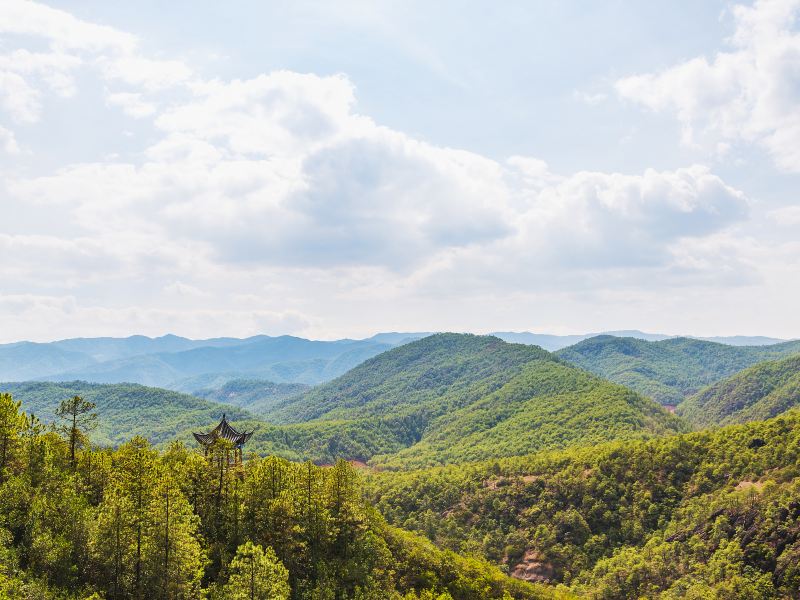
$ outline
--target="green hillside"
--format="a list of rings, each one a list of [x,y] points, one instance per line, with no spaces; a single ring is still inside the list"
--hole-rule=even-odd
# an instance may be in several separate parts
[[[0,598],[54,600],[150,598],[176,599],[341,600],[528,600],[566,598],[568,593],[510,578],[488,562],[439,549],[417,535],[389,526],[364,498],[358,472],[344,460],[327,469],[273,458],[253,459],[241,467],[221,468],[230,447],[222,443],[211,448],[208,457],[175,443],[161,453],[137,437],[113,450],[70,449],[67,439],[43,431],[18,411],[12,396],[0,394],[0,592]]]
[[[437,334],[392,350],[367,361],[339,378],[278,406],[269,417],[285,426],[261,430],[254,439],[255,446],[280,452],[280,445],[294,436],[308,437],[317,453],[310,458],[327,461],[339,456],[373,462],[377,466],[399,468],[522,454],[537,450],[672,433],[686,429],[683,422],[637,394],[559,361],[555,356],[537,347],[506,343],[494,337],[457,334]]]
[[[717,383],[692,396],[679,405],[677,412],[698,427],[705,427],[768,419],[784,412],[800,404],[800,354],[785,359],[760,363],[733,376]]]
[[[772,420],[646,441],[616,442],[598,446],[462,465],[403,472],[378,471],[370,477],[370,497],[390,523],[422,533],[444,548],[481,554],[523,579],[566,583],[575,591],[592,598],[795,598],[800,580],[800,412],[792,411]]]
[[[255,379],[232,379],[220,384],[206,387],[197,387],[189,386],[192,395],[208,400],[224,404],[228,404],[242,408],[256,415],[263,416],[268,415],[275,405],[287,399],[308,391],[311,387],[305,384],[287,383],[275,383],[270,381]]]
[[[780,358],[800,352],[800,341],[763,346],[734,346],[688,338],[677,338],[651,342],[638,339],[607,336],[597,336],[561,350],[557,353],[562,359],[636,391],[666,405],[676,405],[690,395],[711,384],[762,361]]]
[[[33,413],[45,423],[53,422],[55,418],[54,412],[61,401],[76,395],[95,403],[98,416],[97,429],[91,433],[91,438],[95,443],[103,445],[117,445],[136,435],[141,435],[155,444],[172,440],[177,435],[190,429],[207,428],[216,424],[223,413],[227,413],[232,420],[253,418],[251,414],[239,408],[215,403],[172,391],[133,384],[92,384],[76,381],[66,383],[32,382],[0,384],[0,392],[13,394],[16,399],[22,401],[23,410]]]
[[[191,431],[213,427],[225,411],[238,427],[256,431],[246,450],[262,455],[268,454],[329,464],[340,458],[364,461],[385,468],[407,468],[525,454],[538,450],[592,444],[617,439],[635,439],[687,430],[684,422],[638,394],[560,361],[553,355],[537,347],[506,343],[490,336],[439,334],[401,346],[363,363],[340,378],[298,396],[301,386],[255,381],[231,381],[200,394],[225,404],[157,388],[130,384],[44,383],[7,384],[2,387],[23,401],[23,406],[48,422],[53,419],[53,411],[61,400],[78,394],[95,403],[101,419],[92,439],[98,443],[115,445],[134,435],[143,435],[157,445],[175,437],[193,445]],[[257,415],[269,416],[270,424]]]

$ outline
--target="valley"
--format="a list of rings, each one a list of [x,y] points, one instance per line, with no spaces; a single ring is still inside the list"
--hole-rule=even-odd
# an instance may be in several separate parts
[[[206,431],[224,414],[241,431],[254,431],[246,446],[248,479],[264,468],[286,472],[316,463],[322,483],[333,464],[357,485],[369,518],[367,528],[407,570],[423,568],[413,561],[448,561],[460,574],[439,570],[423,585],[407,574],[380,584],[413,598],[427,586],[454,599],[579,597],[618,598],[659,597],[779,597],[800,585],[795,573],[800,572],[800,513],[791,508],[800,498],[795,481],[800,443],[800,361],[798,342],[741,347],[680,337],[653,341],[607,336],[590,337],[553,354],[533,344],[508,343],[497,337],[462,334],[433,334],[414,339],[397,334],[391,345],[339,375],[317,384],[250,378],[253,357],[244,371],[211,372],[183,379],[180,385],[188,393],[137,384],[33,381],[0,384],[0,389],[45,423],[57,423],[59,403],[76,395],[94,404],[97,420],[81,457],[122,451],[137,439],[157,455],[196,456],[192,431]],[[301,559],[282,540],[270,542],[285,565]],[[264,353],[263,364],[276,364],[272,347],[247,348],[246,354]],[[327,363],[343,365],[353,358],[350,348]],[[675,415],[661,404],[675,402]]]

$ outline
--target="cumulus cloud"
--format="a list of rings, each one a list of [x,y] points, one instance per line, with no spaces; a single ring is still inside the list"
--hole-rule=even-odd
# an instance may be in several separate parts
[[[0,127],[0,147],[6,154],[19,154],[21,150],[17,142],[15,134],[11,131],[1,126]]]
[[[144,100],[142,93],[124,92],[117,92],[107,94],[107,102],[111,105],[120,107],[126,114],[135,118],[142,118],[150,116],[156,112],[156,106],[152,103]]]
[[[620,95],[652,110],[674,113],[684,126],[684,140],[688,143],[700,143],[707,138],[756,143],[766,149],[778,167],[789,172],[800,172],[800,34],[797,30],[797,18],[800,11],[800,0],[758,0],[751,6],[737,5],[731,10],[737,27],[729,42],[730,50],[716,53],[712,58],[697,57],[659,72],[649,73],[623,78],[616,82],[616,90]]]
[[[276,334],[302,332],[309,326],[310,320],[304,315],[296,311],[288,311],[176,308],[116,307],[86,305],[73,295],[53,296],[26,294],[0,294],[0,327],[6,340],[21,339],[44,340],[52,339],[54,330],[64,337],[78,337],[86,335],[88,323],[92,331],[106,332],[110,335],[122,336],[129,335],[132,330],[147,335],[161,335],[164,331],[186,332],[206,331],[209,337],[228,335],[245,337],[256,332],[270,331]]]
[[[323,76],[282,71],[236,80],[203,79],[182,62],[142,56],[137,38],[36,4],[13,1],[16,21],[0,18],[0,30],[45,39],[50,52],[12,51],[22,61],[0,60],[0,74],[19,86],[18,95],[0,97],[12,119],[35,123],[43,109],[42,99],[73,94],[80,75],[92,78],[98,110],[120,111],[148,128],[135,152],[63,164],[36,174],[24,170],[0,174],[7,207],[34,207],[45,224],[50,213],[67,216],[48,231],[0,232],[0,277],[14,293],[0,298],[0,327],[8,337],[20,323],[39,323],[43,332],[60,327],[61,335],[81,334],[80,326],[92,323],[93,333],[164,332],[246,335],[260,331],[301,333],[320,326],[318,314],[371,302],[369,310],[386,305],[385,320],[402,304],[405,310],[423,310],[416,297],[499,298],[516,294],[591,293],[648,286],[737,285],[751,281],[757,272],[736,244],[736,228],[747,219],[752,201],[703,165],[628,174],[595,172],[558,173],[537,157],[516,156],[501,162],[475,153],[432,144],[383,126],[359,112],[355,87],[345,75]],[[0,143],[9,153],[18,150],[13,131],[0,128]]]

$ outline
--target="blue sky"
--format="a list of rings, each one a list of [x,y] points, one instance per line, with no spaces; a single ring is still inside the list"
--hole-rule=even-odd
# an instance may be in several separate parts
[[[382,330],[527,330],[562,333],[629,328],[701,335],[746,334],[800,337],[795,298],[800,290],[800,45],[797,0],[754,2],[441,2],[238,2],[234,5],[208,2],[0,2],[0,338],[5,341],[75,336],[176,333],[195,337],[286,333],[323,338],[367,335]]]

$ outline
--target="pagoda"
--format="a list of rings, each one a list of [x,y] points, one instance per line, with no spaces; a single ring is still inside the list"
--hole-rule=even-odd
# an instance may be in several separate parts
[[[242,465],[242,453],[244,445],[250,438],[255,431],[245,432],[240,432],[230,425],[226,418],[226,414],[223,414],[221,421],[214,429],[207,433],[197,433],[193,432],[193,436],[204,448],[204,452],[207,457],[211,453],[212,447],[218,440],[224,439],[230,442],[233,446],[233,461],[228,454],[228,465]]]

